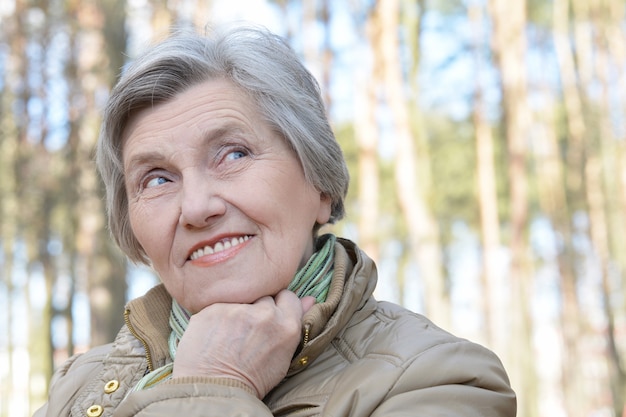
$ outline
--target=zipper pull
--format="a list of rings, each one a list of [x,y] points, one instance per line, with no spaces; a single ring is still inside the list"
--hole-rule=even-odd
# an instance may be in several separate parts
[[[309,323],[305,323],[304,328],[303,344],[303,348],[305,348],[307,345],[309,341],[311,325]]]

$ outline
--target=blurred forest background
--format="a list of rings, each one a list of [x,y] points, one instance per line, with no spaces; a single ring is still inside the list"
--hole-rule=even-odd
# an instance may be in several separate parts
[[[146,43],[167,33],[170,27],[243,19],[260,23],[288,38],[320,81],[337,134],[353,174],[346,219],[331,229],[358,242],[380,264],[378,298],[396,301],[427,315],[446,329],[492,348],[503,360],[519,398],[519,416],[622,416],[626,399],[626,2],[622,0],[341,0],[268,1],[152,0],[1,0],[0,11],[0,417],[25,417],[45,402],[48,381],[54,369],[70,355],[112,340],[123,322],[124,303],[157,282],[148,270],[129,264],[112,244],[105,226],[101,186],[92,162],[102,106],[125,63]]]

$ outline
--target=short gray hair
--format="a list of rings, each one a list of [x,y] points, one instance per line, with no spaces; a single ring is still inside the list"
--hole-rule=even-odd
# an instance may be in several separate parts
[[[317,190],[331,199],[331,224],[344,216],[344,202],[349,182],[349,175],[343,155],[330,126],[318,83],[289,45],[280,37],[262,28],[242,26],[215,30],[203,35],[191,30],[179,31],[149,49],[127,68],[112,91],[105,109],[96,155],[97,166],[105,186],[108,224],[115,241],[132,261],[149,263],[147,256],[134,236],[130,225],[122,157],[124,131],[130,120],[138,111],[169,100],[191,87],[208,80],[220,78],[227,79],[251,97],[270,126],[286,139],[299,158],[306,178]]]

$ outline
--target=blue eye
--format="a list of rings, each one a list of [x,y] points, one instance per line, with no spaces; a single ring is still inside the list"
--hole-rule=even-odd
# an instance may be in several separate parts
[[[169,181],[164,177],[158,176],[152,178],[148,181],[146,183],[146,188],[154,187],[160,185],[164,184]]]
[[[230,160],[234,160],[242,158],[246,156],[246,154],[244,151],[238,150],[236,151],[234,151],[227,154],[226,158]]]

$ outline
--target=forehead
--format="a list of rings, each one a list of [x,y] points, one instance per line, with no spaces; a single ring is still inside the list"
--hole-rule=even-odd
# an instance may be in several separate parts
[[[199,131],[206,130],[235,129],[257,131],[269,129],[269,125],[262,116],[254,99],[233,83],[225,79],[215,79],[193,85],[170,99],[152,106],[146,107],[138,111],[130,117],[122,133],[122,149],[125,154],[128,143],[138,138],[155,140],[162,139],[177,139],[183,129],[188,133],[192,130]]]

